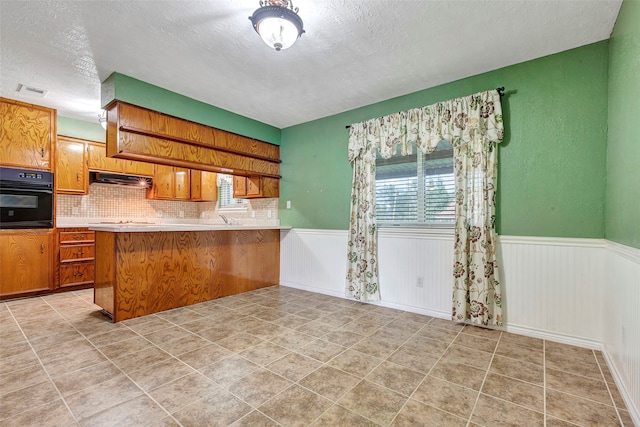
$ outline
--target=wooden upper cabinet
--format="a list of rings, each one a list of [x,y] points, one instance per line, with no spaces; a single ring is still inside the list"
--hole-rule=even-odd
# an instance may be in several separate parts
[[[174,168],[174,172],[175,176],[174,180],[175,184],[175,199],[188,200],[191,198],[190,183],[190,170],[185,168]]]
[[[121,160],[124,165],[124,172],[128,174],[139,176],[154,176],[154,166],[152,163],[148,163],[136,161],[126,160]]]
[[[279,197],[279,180],[273,178],[261,176],[252,176],[248,177],[238,176],[234,176],[233,185],[233,198],[274,198]]]
[[[149,191],[153,193],[150,197],[158,199],[174,199],[174,187],[175,183],[174,176],[174,168],[171,166],[155,165],[155,172],[153,182],[153,188]]]
[[[11,231],[1,230],[0,235],[0,278],[0,296],[8,296],[24,294],[52,289],[53,232],[48,230],[38,231]]]
[[[217,184],[217,174],[212,172],[195,170],[191,170],[191,201],[206,201],[213,202],[217,201],[217,195],[218,191]]]
[[[7,166],[51,170],[52,164],[52,153],[57,132],[56,121],[56,110],[12,100],[0,98],[0,164]]]
[[[106,148],[105,144],[99,143],[89,143],[89,169],[93,171],[100,171],[122,173],[124,169],[122,160],[108,157],[106,155]]]
[[[58,136],[56,154],[55,185],[57,194],[88,194],[88,167],[87,154],[88,146],[87,141],[63,136]]]

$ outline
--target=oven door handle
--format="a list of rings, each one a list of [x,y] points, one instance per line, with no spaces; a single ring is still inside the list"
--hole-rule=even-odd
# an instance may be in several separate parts
[[[49,194],[53,194],[53,190],[51,189],[41,189],[25,187],[0,187],[0,193],[4,193],[6,191],[11,191],[24,193],[25,192],[33,192]]]

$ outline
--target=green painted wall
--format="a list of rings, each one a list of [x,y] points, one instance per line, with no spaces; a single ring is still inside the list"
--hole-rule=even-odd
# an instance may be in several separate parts
[[[84,121],[60,116],[57,116],[57,131],[59,135],[63,135],[73,137],[91,140],[101,142],[106,142],[106,132],[98,122],[96,116],[96,122],[94,123]]]
[[[115,99],[161,112],[170,115],[182,118],[257,139],[275,144],[280,144],[280,129],[263,123],[164,89],[119,73],[113,73],[103,84],[103,104],[107,104],[111,99]]]
[[[511,235],[604,238],[605,171],[606,159],[608,42],[604,41],[464,79],[282,130],[281,145],[282,175],[279,217],[282,224],[300,228],[348,229],[350,187],[352,170],[347,161],[348,132],[344,125],[501,86],[506,86],[507,94],[503,101],[506,129],[506,138],[499,150],[499,174],[497,228],[500,234]],[[286,210],[286,200],[292,200],[292,210]]]
[[[607,161],[606,214],[605,235],[607,239],[640,249],[640,2],[624,0],[609,44],[608,137]]]

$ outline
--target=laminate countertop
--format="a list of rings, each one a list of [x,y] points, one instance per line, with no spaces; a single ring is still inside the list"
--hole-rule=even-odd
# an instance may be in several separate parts
[[[169,232],[184,231],[188,232],[195,231],[226,231],[249,230],[290,230],[291,226],[261,225],[235,225],[207,224],[197,224],[151,223],[119,223],[107,224],[102,223],[98,224],[88,224],[88,229],[96,231],[102,231],[118,233],[142,232],[146,233],[153,232]]]

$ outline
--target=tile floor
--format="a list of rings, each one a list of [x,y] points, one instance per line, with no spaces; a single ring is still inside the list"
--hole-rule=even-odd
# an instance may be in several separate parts
[[[634,425],[600,352],[458,324],[443,320],[284,287],[273,287],[114,324],[110,323],[93,303],[91,290],[0,303],[0,426],[307,426],[545,426],[599,426]]]

